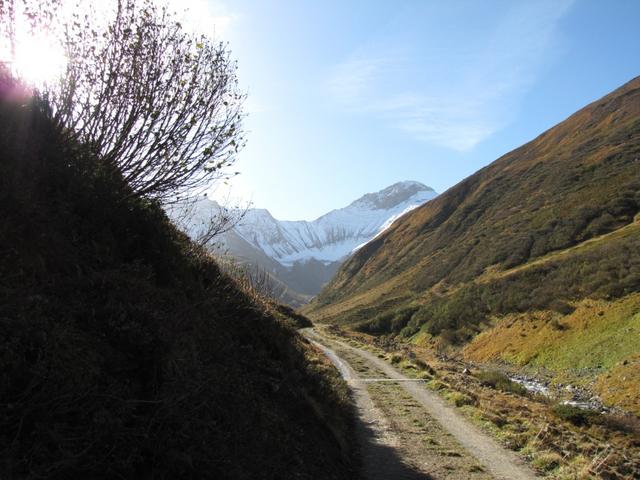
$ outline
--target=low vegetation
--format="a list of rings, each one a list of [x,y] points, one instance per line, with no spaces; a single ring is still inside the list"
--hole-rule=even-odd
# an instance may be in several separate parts
[[[504,392],[509,392],[521,395],[527,395],[527,390],[523,386],[511,380],[508,376],[501,372],[494,370],[487,371],[480,371],[476,376],[482,384]]]
[[[640,294],[635,293],[614,301],[598,300],[584,300],[575,304],[573,313],[564,316],[554,311],[537,311],[505,316],[472,340],[462,351],[466,359],[478,362],[506,362],[532,370],[542,369],[556,377],[559,382],[577,384],[591,389],[609,406],[617,406],[640,415],[640,356],[637,352],[638,345],[637,334],[640,330]]]
[[[395,318],[395,332],[411,319],[416,323],[431,322],[433,330],[439,332],[446,328],[456,329],[455,318],[464,323],[478,324],[489,313],[503,313],[556,304],[564,310],[567,299],[590,294],[618,297],[638,288],[636,247],[637,230],[609,245],[608,240],[595,252],[578,248],[574,253],[579,264],[573,269],[561,257],[549,258],[538,267],[534,262],[589,242],[633,223],[640,209],[640,180],[637,168],[640,151],[640,119],[637,112],[640,99],[640,79],[635,79],[610,95],[587,107],[531,142],[509,153],[404,218],[382,235],[358,251],[343,267],[331,283],[308,308],[317,318],[330,319],[341,315],[343,323],[357,321],[357,312],[368,306],[377,308],[380,320],[390,323]],[[522,275],[509,275],[510,270],[529,265]],[[413,299],[414,303],[389,301],[400,296]],[[492,285],[496,290],[509,289],[506,295],[494,295]],[[483,307],[477,312],[472,309],[479,297]],[[390,307],[397,309],[391,318],[385,317]],[[409,308],[428,308],[421,315]],[[582,272],[583,265],[593,265],[592,271]],[[565,292],[565,286],[575,285],[574,290]],[[488,287],[476,284],[494,280]]]
[[[423,385],[439,394],[469,419],[526,460],[545,478],[563,480],[579,478],[606,478],[617,479],[636,478],[640,473],[640,423],[635,415],[612,413],[602,413],[553,401],[549,398],[533,394],[514,393],[507,388],[503,390],[494,386],[510,380],[502,373],[489,370],[479,370],[461,360],[419,345],[410,345],[384,337],[374,336],[345,329],[331,328],[326,331],[331,335],[348,339],[353,344],[377,353],[380,358],[400,358],[396,366],[425,364],[432,371]],[[406,376],[421,378],[428,372],[420,367],[402,370]]]
[[[553,407],[553,413],[559,418],[569,422],[577,426],[585,426],[593,424],[595,419],[599,416],[599,413],[595,411],[567,404],[558,404]]]

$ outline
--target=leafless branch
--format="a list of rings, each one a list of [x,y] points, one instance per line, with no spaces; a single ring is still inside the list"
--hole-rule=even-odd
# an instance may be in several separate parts
[[[234,175],[229,169],[244,141],[242,126],[244,93],[239,90],[236,63],[231,57],[227,44],[188,33],[172,12],[150,0],[118,0],[109,19],[86,7],[88,2],[78,2],[69,19],[57,14],[60,0],[23,0],[26,7],[20,11],[29,18],[55,25],[68,59],[66,72],[56,85],[48,85],[43,93],[52,106],[55,118],[71,129],[107,163],[116,168],[132,188],[134,194],[156,198],[166,203],[176,201],[217,179]],[[13,6],[16,0],[0,0],[0,15],[7,36],[13,41],[14,33],[10,27],[16,23]]]
[[[195,196],[183,199],[178,202],[168,205],[168,213],[178,228],[187,233],[197,245],[204,247],[211,251],[218,250],[221,244],[218,240],[221,235],[229,231],[241,222],[250,207],[250,203],[242,205],[234,204],[228,197],[220,203],[211,201],[204,196]]]

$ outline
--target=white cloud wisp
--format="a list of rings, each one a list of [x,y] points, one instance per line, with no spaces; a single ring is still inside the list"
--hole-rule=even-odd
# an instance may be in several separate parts
[[[372,116],[420,141],[458,151],[468,151],[509,123],[528,89],[558,55],[560,41],[559,22],[570,8],[574,0],[544,1],[508,4],[491,29],[476,36],[470,35],[459,42],[459,48],[445,58],[436,46],[450,39],[434,34],[429,46],[403,44],[394,49],[388,47],[394,43],[392,34],[355,53],[348,59],[334,67],[327,82],[327,90],[337,104],[348,111]],[[449,33],[457,31],[452,28],[444,31]],[[475,20],[467,18],[468,23]]]

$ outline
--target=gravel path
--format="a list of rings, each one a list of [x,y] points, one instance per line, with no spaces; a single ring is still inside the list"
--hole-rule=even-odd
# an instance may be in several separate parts
[[[307,330],[303,333],[327,355],[350,385],[354,393],[362,425],[359,434],[363,459],[363,472],[366,479],[494,478],[503,480],[533,480],[537,476],[514,453],[502,447],[493,439],[471,424],[436,394],[425,388],[422,382],[407,377],[388,363],[369,352],[335,339],[329,339],[312,330]],[[404,410],[397,415],[415,415],[415,410],[401,409],[391,403],[403,394],[433,422],[428,429],[423,429],[418,436],[407,427],[407,422],[394,413],[398,410]],[[449,450],[454,443],[461,447],[458,451],[444,450],[441,444],[436,456],[426,445],[422,450],[415,440],[432,435],[431,442],[442,443],[444,437],[451,436],[453,442],[447,443]],[[398,393],[377,398],[379,406],[372,397],[372,385],[398,388]],[[481,467],[470,466],[469,460],[476,461]],[[380,404],[382,398],[389,399],[384,405]],[[408,444],[404,449],[402,443],[409,438]]]

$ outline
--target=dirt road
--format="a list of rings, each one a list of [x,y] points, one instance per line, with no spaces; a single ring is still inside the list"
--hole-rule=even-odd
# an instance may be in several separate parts
[[[327,337],[314,330],[308,329],[303,334],[324,351],[350,385],[354,393],[360,420],[358,432],[363,462],[363,476],[367,479],[477,479],[532,480],[537,476],[512,452],[505,449],[494,440],[471,424],[436,394],[427,389],[421,381],[407,377],[388,363],[369,352],[336,339]]]

